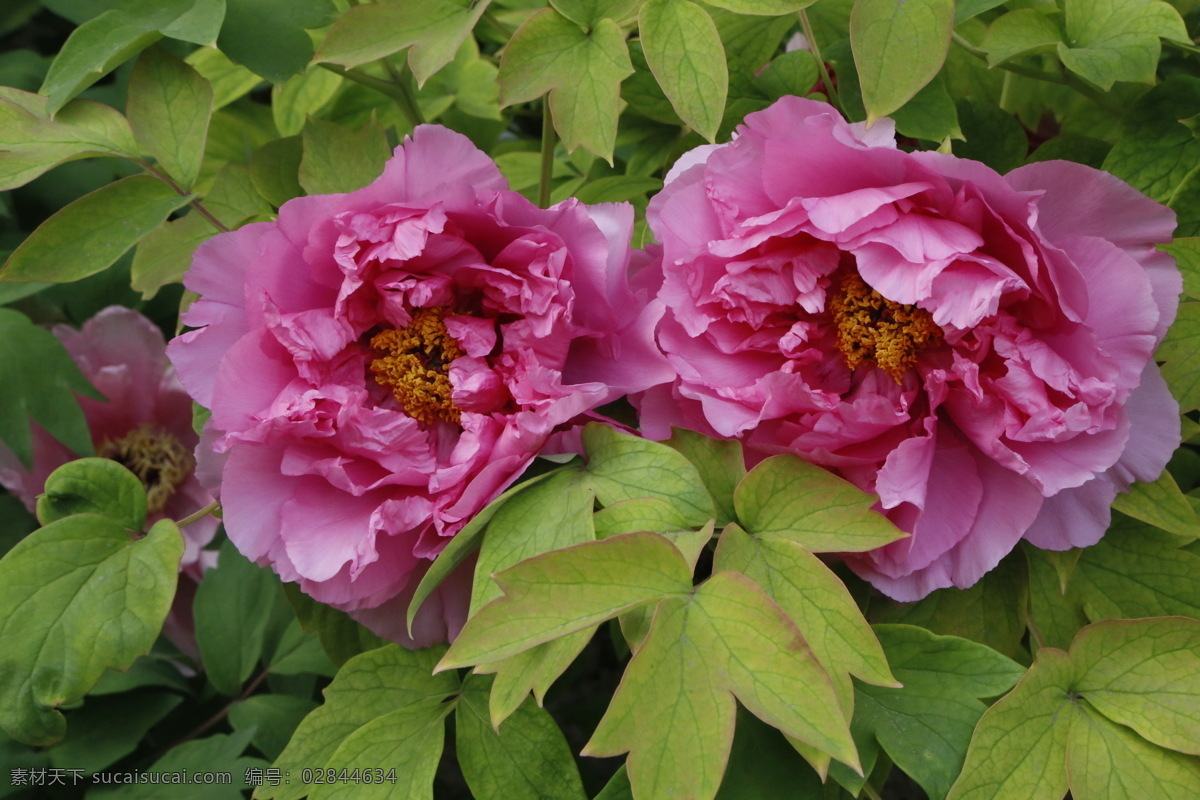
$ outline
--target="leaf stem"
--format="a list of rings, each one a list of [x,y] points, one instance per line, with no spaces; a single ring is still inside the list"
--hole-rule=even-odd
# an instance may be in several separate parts
[[[176,522],[177,527],[181,529],[211,514],[219,508],[219,502],[214,501],[197,511]]]
[[[482,14],[482,19],[486,21],[507,37],[511,39],[515,32],[515,30],[495,16],[488,8]]]
[[[810,50],[816,60],[820,76],[825,87],[827,95],[832,105],[845,115],[845,110],[841,102],[838,91],[832,80],[825,61],[821,54],[809,19],[805,9],[801,9],[798,14],[801,25]]]
[[[395,101],[401,112],[413,128],[425,121],[422,115],[406,85],[402,82],[396,83],[373,76],[356,69],[345,69],[334,64],[322,63],[319,66],[336,74],[386,95]]]
[[[171,177],[154,166],[144,161],[138,161],[139,165],[155,177],[162,181],[178,194],[183,197],[187,197],[190,193],[175,183]],[[193,199],[188,202],[191,207],[211,224],[217,231],[223,233],[231,231],[203,205],[199,199]]]
[[[554,154],[556,139],[548,98],[543,101],[542,137],[541,146],[541,165],[539,182],[538,205],[546,209],[549,205],[554,162]]]
[[[237,697],[232,699],[217,712],[188,733],[156,753],[149,761],[153,763],[167,753],[185,743],[195,739],[222,721],[234,705],[247,699],[252,695],[268,676],[270,669],[263,669],[245,688]]]
[[[869,782],[865,782],[862,787],[863,793],[871,800],[882,800],[881,796],[878,792]]]

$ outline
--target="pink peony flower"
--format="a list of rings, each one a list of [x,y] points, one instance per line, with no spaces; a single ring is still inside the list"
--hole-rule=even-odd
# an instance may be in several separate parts
[[[119,461],[141,479],[147,490],[148,525],[164,518],[179,520],[212,503],[212,498],[196,478],[192,452],[199,440],[192,428],[192,403],[166,357],[164,337],[157,327],[139,313],[117,305],[101,311],[77,330],[60,324],[52,329],[81,371],[107,399],[79,398],[98,456]],[[0,443],[0,484],[24,502],[32,514],[49,474],[77,456],[38,425],[33,424],[33,469],[26,469],[13,452]],[[219,522],[210,515],[184,528],[185,551],[181,564],[180,594],[188,597],[205,569],[215,563],[215,556],[201,552],[214,535]],[[163,631],[182,650],[197,657],[191,621],[190,602],[176,602]]]
[[[278,222],[253,224],[212,239],[198,250],[185,284],[202,296],[183,318],[194,330],[172,341],[168,351],[192,397],[213,411],[200,463],[217,477],[227,532],[242,552],[320,601],[353,613],[380,634],[418,647],[454,636],[465,618],[466,593],[451,585],[423,607],[409,640],[401,613],[429,562],[470,518],[519,476],[544,447],[567,446],[563,433],[599,405],[669,378],[671,372],[652,340],[661,305],[638,301],[626,283],[633,215],[628,205],[585,206],[573,200],[542,210],[509,189],[494,163],[461,135],[437,126],[419,126],[372,185],[348,194],[297,198],[281,207]]]
[[[895,148],[891,121],[849,125],[827,104],[786,97],[765,111],[748,116],[732,143],[695,149],[681,159],[650,206],[649,221],[663,248],[661,297],[669,308],[657,336],[679,376],[640,400],[644,433],[662,439],[673,425],[744,441],[753,458],[791,452],[825,466],[879,497],[879,509],[912,536],[847,561],[857,572],[893,598],[911,602],[940,587],[972,585],[1023,538],[1046,549],[1093,545],[1108,527],[1111,500],[1134,480],[1155,480],[1180,440],[1178,410],[1152,357],[1176,311],[1181,278],[1170,257],[1153,249],[1174,230],[1174,213],[1106,173],[1068,162],[1034,163],[1002,177],[980,163],[933,152],[906,153]]]

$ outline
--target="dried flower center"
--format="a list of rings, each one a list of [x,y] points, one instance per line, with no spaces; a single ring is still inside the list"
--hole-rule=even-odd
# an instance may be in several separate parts
[[[368,366],[378,383],[388,389],[409,416],[427,424],[432,424],[438,419],[458,423],[462,413],[452,402],[448,365],[464,354],[456,340],[448,333],[443,321],[444,307],[415,309],[409,325],[402,329],[385,330],[372,337],[369,345],[380,354]]]
[[[865,361],[871,361],[900,384],[905,372],[914,366],[920,351],[941,339],[942,333],[928,312],[913,305],[895,303],[886,299],[868,286],[856,272],[844,275],[832,296],[829,306],[837,331],[837,345],[851,371]]]
[[[147,494],[147,509],[150,514],[160,512],[179,486],[185,481],[195,465],[192,455],[175,436],[159,428],[146,424],[133,429],[124,436],[114,440],[105,439],[98,449],[98,455],[118,462],[135,474],[145,487]]]

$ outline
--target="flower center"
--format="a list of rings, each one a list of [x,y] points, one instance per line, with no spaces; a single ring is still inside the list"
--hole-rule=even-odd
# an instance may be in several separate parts
[[[175,436],[159,428],[146,424],[133,429],[123,437],[114,440],[104,439],[98,450],[98,455],[118,462],[135,474],[145,487],[147,494],[147,509],[150,514],[159,513],[178,487],[185,481],[195,465],[192,455]]]
[[[456,340],[448,333],[443,321],[444,307],[414,309],[410,324],[406,328],[385,330],[372,337],[369,345],[380,354],[368,366],[378,384],[389,389],[408,416],[431,425],[438,419],[453,422],[459,422],[462,413],[452,402],[448,365],[464,354]]]
[[[870,361],[900,384],[905,372],[914,366],[920,351],[941,339],[942,332],[934,322],[930,313],[913,305],[895,303],[886,299],[868,286],[857,273],[847,273],[842,278],[829,304],[837,331],[837,346],[843,355],[849,368],[853,370],[865,361]]]

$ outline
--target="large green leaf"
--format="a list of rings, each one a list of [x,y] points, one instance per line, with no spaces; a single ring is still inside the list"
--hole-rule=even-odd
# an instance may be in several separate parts
[[[174,595],[183,540],[175,524],[166,519],[155,524],[144,538],[133,539],[123,524],[99,515],[81,514],[59,520],[30,535],[0,560],[0,724],[10,736],[31,744],[48,744],[63,737],[67,725],[58,707],[79,701],[109,667],[124,669],[149,649],[158,635]]]
[[[902,538],[906,535],[882,515],[870,510],[877,499],[820,467],[790,455],[780,455],[764,460],[748,473],[735,491],[734,500],[738,518],[744,528],[751,534],[791,540],[814,552],[859,552],[873,549]]]
[[[691,571],[679,550],[663,537],[653,533],[631,533],[561,549],[525,561],[493,577],[504,593],[471,617],[439,665],[438,670],[498,661],[550,640],[588,628],[631,609],[669,596],[687,594],[692,588]]]
[[[1200,407],[1200,360],[1194,357],[1196,347],[1200,342],[1200,302],[1191,301],[1180,304],[1175,322],[1169,331],[1155,358],[1166,361],[1162,368],[1162,374],[1172,393],[1180,403],[1181,411],[1189,411]],[[1200,142],[1196,142],[1196,154],[1200,159]]]
[[[299,590],[296,583],[285,583],[283,587],[285,595],[293,607],[303,630],[316,632],[329,659],[339,667],[351,658],[365,652],[388,644],[343,612],[316,601]]]
[[[49,111],[54,113],[67,102],[110,71],[162,37],[157,26],[166,22],[166,17],[161,13],[148,17],[133,15],[117,9],[111,9],[78,27],[70,35],[53,62],[39,91],[49,99]]]
[[[714,798],[720,784],[734,734],[735,696],[756,716],[793,737],[858,769],[859,765],[846,718],[831,681],[789,617],[748,577],[728,571],[715,574],[690,596],[669,598],[660,603],[649,633],[631,661],[613,701],[583,753],[606,756],[629,752],[627,763],[630,781],[636,796]]]
[[[489,5],[490,0],[427,0],[416,4],[408,0],[384,0],[376,3],[357,5],[335,22],[318,51],[315,61],[353,67],[380,59],[409,47],[408,62],[420,85],[454,59],[456,53]]]
[[[441,702],[459,689],[459,680],[452,674],[430,674],[444,648],[409,651],[394,644],[361,654],[347,661],[324,693],[326,702],[304,719],[274,766],[294,776],[290,784],[260,787],[253,795],[260,800],[295,800],[315,790],[299,781],[304,769],[317,770],[328,766],[349,767],[352,758],[378,757],[359,766],[396,768],[398,779],[417,785],[413,775],[399,775],[404,741],[409,741],[414,748],[407,753],[416,756],[411,763],[427,770],[433,746],[427,735],[436,731],[437,753],[432,755],[434,768],[440,751],[443,734],[436,722],[450,709]],[[394,751],[384,755],[367,748],[374,741]],[[400,784],[382,783],[382,788],[394,788]],[[417,797],[397,790],[399,797]],[[366,789],[362,785],[348,784],[351,788]]]
[[[1089,618],[1094,621],[1110,618],[1130,618],[1169,615],[1200,617],[1200,586],[1194,578],[1200,568],[1200,556],[1181,547],[1179,538],[1147,526],[1126,520],[1116,523],[1098,545],[1083,549],[1072,576],[1070,588],[1079,599]]]
[[[392,152],[383,128],[372,119],[357,132],[333,122],[311,117],[302,134],[303,152],[298,175],[300,184],[308,194],[319,194],[349,192],[361,188],[379,177]]]
[[[680,118],[711,142],[714,138],[723,115],[728,88],[728,72],[724,50],[716,27],[708,13],[701,7],[687,0],[648,0],[642,7],[639,18],[640,37],[647,62]]]
[[[1194,538],[1200,536],[1200,519],[1170,473],[1165,470],[1156,481],[1149,483],[1135,483],[1127,493],[1119,494],[1112,505],[1115,510],[1177,535]]]
[[[269,615],[279,590],[278,581],[271,572],[250,562],[228,540],[222,545],[217,567],[208,571],[197,589],[194,603],[195,633],[208,679],[217,690],[226,695],[235,696],[240,693],[242,685],[249,677],[262,654]]]
[[[313,43],[306,29],[318,28],[330,24],[337,10],[331,0],[225,0],[227,9],[217,44],[231,60],[277,84],[304,70],[313,56]]]
[[[110,106],[83,99],[72,101],[51,120],[46,98],[0,86],[0,189],[13,188],[24,184],[64,161],[91,156],[117,156],[136,157],[139,148],[124,117]]]
[[[0,280],[17,281],[71,282],[105,270],[173,212],[190,201],[190,196],[182,196],[162,181],[146,175],[134,175],[104,186],[68,204],[45,221],[20,244],[0,269]]]
[[[749,536],[734,523],[723,531],[714,562],[714,570],[735,570],[754,580],[788,615],[797,626],[812,650],[831,677],[847,710],[852,707],[853,692],[849,675],[853,674],[870,683],[897,687],[881,647],[844,584],[816,557],[794,542],[786,540],[764,540]]]
[[[619,432],[601,424],[590,424],[584,429],[583,440],[587,461],[587,470],[592,478],[598,500],[606,506],[637,498],[654,498],[670,503],[693,525],[702,525],[715,516],[714,504],[696,467],[677,451],[669,446]]]
[[[542,644],[498,662],[477,665],[475,673],[496,675],[489,699],[489,712],[492,726],[499,727],[526,699],[531,692],[540,706],[549,688],[578,656],[590,641],[595,632],[594,626]]]
[[[931,800],[942,800],[962,766],[973,730],[987,707],[979,698],[995,697],[1011,689],[1024,672],[1023,667],[983,645],[955,637],[935,635],[923,629],[906,625],[880,625],[875,628],[896,678],[904,685],[900,688],[858,685],[855,721],[870,730],[895,763],[922,786]]]
[[[1039,10],[1023,8],[1005,14],[991,23],[980,46],[988,55],[988,66],[995,66],[1020,56],[1049,50],[1062,41],[1062,34],[1057,24],[1048,16]]]
[[[953,23],[954,0],[908,0],[900,5],[890,0],[856,0],[850,20],[850,39],[869,123],[896,110],[910,99],[938,73],[947,55]]]
[[[491,679],[468,675],[456,712],[456,746],[458,761],[475,800],[506,800],[517,797],[538,798],[542,800],[586,800],[582,782],[566,739],[551,716],[528,700],[497,729],[493,729],[488,710]]]
[[[1194,800],[1200,790],[1200,759],[1184,757],[1146,742],[1128,728],[1114,724],[1085,704],[1075,706],[1068,743],[1067,768],[1071,778],[1071,789],[1073,800],[1144,800],[1150,791],[1157,800]]]
[[[530,101],[549,93],[548,99],[555,127],[569,152],[579,146],[611,162],[616,137],[621,81],[633,71],[623,33],[613,20],[603,19],[587,32],[553,9],[545,9],[534,14],[520,27],[504,50],[498,77],[502,107]]]
[[[1108,91],[1116,81],[1133,81],[1153,84],[1161,50],[1160,37],[1190,45],[1191,41],[1179,12],[1168,3],[1157,0],[1065,0],[1066,43],[1058,43],[1058,54],[1067,68]]]
[[[139,141],[165,172],[182,188],[191,189],[199,174],[209,122],[213,109],[213,95],[211,85],[190,66],[159,46],[145,51],[139,59],[130,79],[126,109],[130,123]]]
[[[7,387],[0,395],[0,438],[28,468],[33,464],[33,447],[30,420],[34,420],[59,441],[79,455],[92,455],[94,448],[87,421],[73,393],[103,400],[53,334],[32,324],[22,313],[0,308],[0,339],[6,343],[6,355],[0,362],[0,385]]]

